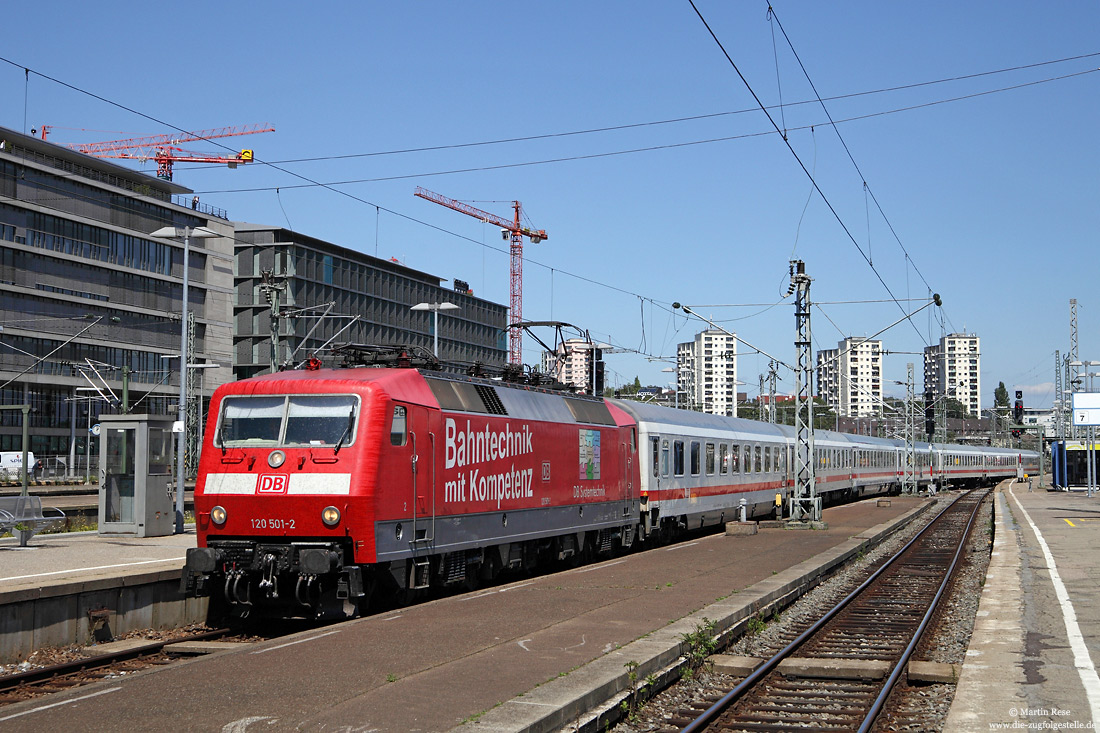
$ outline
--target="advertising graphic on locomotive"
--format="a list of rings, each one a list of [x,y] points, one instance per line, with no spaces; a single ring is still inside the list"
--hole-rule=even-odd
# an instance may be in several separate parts
[[[646,541],[665,541],[686,529],[775,514],[777,501],[785,506],[794,484],[794,428],[622,400],[602,399],[528,385],[414,368],[362,367],[285,371],[222,385],[212,398],[194,497],[199,546],[189,550],[181,584],[188,595],[208,595],[223,613],[335,619],[359,614],[375,596],[412,597],[417,591],[488,581],[506,569],[530,569],[547,562],[584,560]],[[905,461],[903,441],[816,430],[814,453],[817,491],[828,502],[899,490]],[[984,483],[1037,470],[1037,453],[976,446],[917,444],[916,470],[919,487]]]

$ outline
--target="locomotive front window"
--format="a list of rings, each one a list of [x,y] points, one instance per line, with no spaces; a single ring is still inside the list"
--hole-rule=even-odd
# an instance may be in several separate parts
[[[285,410],[285,396],[273,397],[226,397],[222,404],[222,418],[219,430],[219,435],[222,445],[278,445],[282,421]]]
[[[349,445],[354,441],[356,406],[356,397],[351,395],[309,396],[298,395],[289,397],[284,445]]]
[[[294,395],[227,397],[222,403],[220,423],[214,442],[222,446],[345,446],[354,441],[358,401],[357,395]]]

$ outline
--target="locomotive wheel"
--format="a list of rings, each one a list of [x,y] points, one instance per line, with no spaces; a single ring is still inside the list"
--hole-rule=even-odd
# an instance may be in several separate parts
[[[479,568],[478,573],[479,579],[484,582],[488,583],[495,582],[501,571],[501,564],[499,558],[499,552],[494,548],[490,548],[485,552],[485,557]]]

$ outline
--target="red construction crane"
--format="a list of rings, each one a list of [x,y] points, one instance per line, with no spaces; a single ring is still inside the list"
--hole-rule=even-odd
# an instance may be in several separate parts
[[[522,225],[522,204],[518,201],[513,201],[514,220],[510,221],[457,200],[417,187],[414,195],[447,207],[481,220],[495,225],[501,228],[503,237],[510,240],[510,323],[515,324],[522,322],[522,290],[523,236],[529,237],[534,245],[549,237],[545,230],[534,230]],[[513,325],[509,332],[509,364],[522,364],[522,328]]]
[[[156,160],[158,167],[157,176],[165,180],[172,180],[172,167],[174,162],[227,163],[231,168],[253,161],[253,150],[246,149],[231,157],[193,152],[177,147],[182,143],[274,131],[274,127],[266,123],[252,125],[225,127],[193,132],[158,135],[84,144],[69,144],[68,148],[100,158],[135,159],[143,162],[150,159]],[[42,125],[42,139],[46,139],[47,132],[50,126]]]

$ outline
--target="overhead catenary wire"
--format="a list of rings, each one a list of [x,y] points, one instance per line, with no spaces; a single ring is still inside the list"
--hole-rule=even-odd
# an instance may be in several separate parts
[[[874,200],[880,214],[887,225],[905,256],[905,261],[912,266],[927,287],[931,287],[912,258],[897,234],[892,224],[874,195],[866,178],[832,116],[795,48],[777,14],[769,3],[769,14],[774,19],[804,75],[835,133],[840,141],[845,152],[860,178],[865,195],[865,207],[867,194]],[[868,207],[867,216],[868,238],[868,263],[873,267],[873,263],[870,252],[870,224]]]
[[[257,159],[257,161],[304,181],[313,186],[321,187],[369,206],[375,207],[376,211],[384,211],[409,221],[503,254],[511,254],[506,250],[477,240],[392,209],[380,205],[336,188],[332,185],[316,181],[297,173]],[[188,132],[187,130],[94,93],[37,71],[28,70],[28,74],[33,73],[41,77],[78,93],[84,94],[100,101],[156,123],[180,132]],[[663,302],[650,297],[559,268],[554,268],[559,272],[572,278],[630,296],[654,302]],[[526,263],[550,269],[550,266],[532,259],[525,259]],[[231,149],[216,140],[206,140],[227,150]],[[0,61],[22,68],[7,58],[0,57]],[[278,188],[294,188],[297,186],[283,186]]]
[[[367,178],[348,179],[323,183],[317,182],[280,186],[284,189],[296,188],[325,187],[381,182],[477,172],[483,172],[614,157],[740,140],[776,134],[779,130],[773,129],[735,135],[714,137],[684,142],[660,144],[619,150],[518,162]],[[1054,78],[1020,84],[995,90],[990,90],[898,108],[852,116],[836,120],[837,124],[843,124],[986,96],[992,94],[1095,73],[1100,69],[1090,69]],[[274,190],[275,186],[262,186],[226,189],[210,189],[196,192],[203,195],[212,194],[261,192]],[[791,128],[787,132],[810,130],[823,123],[814,123]],[[272,166],[279,170],[284,170],[256,157],[254,162]]]
[[[443,151],[585,135],[683,123],[751,113],[759,109],[755,107],[735,110],[589,128],[461,143],[453,143],[409,148],[284,159],[271,162],[280,164],[329,161]],[[1100,56],[1100,52],[1069,57],[939,79],[836,95],[823,98],[826,103],[956,82],[1093,58]],[[819,104],[818,98],[768,106],[767,110]],[[987,91],[980,94],[1015,90],[1020,87],[1015,85]],[[1067,77],[1060,76],[1033,82],[1040,83],[1060,80]],[[947,102],[968,99],[968,95],[943,100]],[[176,170],[188,170],[191,166],[180,166]]]
[[[867,254],[859,244],[831,202],[821,189],[815,178],[806,167],[789,141],[781,133],[774,119],[764,106],[758,96],[742,73],[695,4],[694,0],[688,0],[693,9],[729,63],[762,110],[777,133],[780,133],[787,148],[805,174],[811,181],[816,191],[822,198],[828,208],[841,227],[848,238],[867,263],[873,273],[904,315],[905,310],[881,275],[871,262]],[[922,336],[915,323],[910,320],[910,324],[919,337]]]

